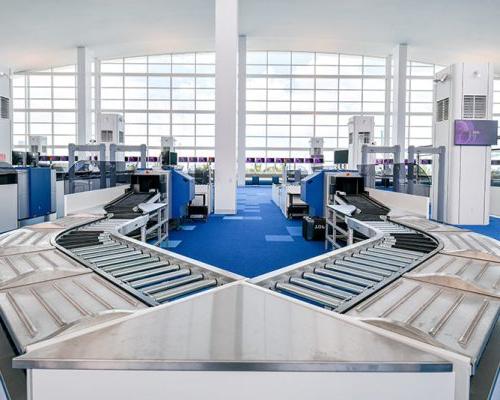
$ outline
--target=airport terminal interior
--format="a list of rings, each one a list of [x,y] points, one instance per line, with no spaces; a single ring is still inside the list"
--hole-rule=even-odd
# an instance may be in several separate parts
[[[383,400],[500,400],[500,91],[499,6],[492,1],[437,0],[433,2],[308,0],[85,0],[0,1],[0,400],[125,400],[129,399],[222,400],[318,400],[322,399]]]

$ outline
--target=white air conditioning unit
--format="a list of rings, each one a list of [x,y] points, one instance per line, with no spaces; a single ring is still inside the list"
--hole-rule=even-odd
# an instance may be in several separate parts
[[[39,155],[46,155],[47,153],[47,137],[45,136],[41,136],[35,135],[29,137],[29,152],[41,154]]]
[[[452,65],[436,74],[435,81],[434,119],[433,146],[446,146],[444,182],[442,186],[446,192],[444,198],[444,222],[452,224],[487,224],[489,220],[489,214],[491,167],[491,146],[477,145],[455,145],[455,121],[464,120],[474,125],[474,120],[492,120],[494,68],[492,64],[468,64],[460,63]],[[437,190],[431,192],[432,204],[437,204]],[[437,166],[433,159],[433,176],[437,176]],[[436,219],[437,207],[432,207],[432,217]]]
[[[362,162],[362,145],[374,145],[374,116],[354,116],[349,118],[348,125],[349,141],[348,164],[348,168],[355,171]]]
[[[118,114],[99,114],[97,118],[97,122],[96,143],[112,144],[125,144],[124,129],[124,119],[122,115]]]
[[[11,83],[8,70],[4,69],[0,69],[0,162],[11,162],[12,147],[11,138],[11,116],[12,112],[11,99]]]

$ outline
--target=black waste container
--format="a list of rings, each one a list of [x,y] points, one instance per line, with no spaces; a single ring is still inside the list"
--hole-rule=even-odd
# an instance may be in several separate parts
[[[326,223],[325,218],[320,217],[316,217],[304,216],[302,223],[302,234],[304,239],[310,241],[316,241],[325,240],[325,235]]]

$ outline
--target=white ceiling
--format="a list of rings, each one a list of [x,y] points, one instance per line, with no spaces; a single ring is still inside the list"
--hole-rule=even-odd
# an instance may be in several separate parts
[[[408,42],[410,59],[445,64],[462,61],[495,62],[500,68],[500,8],[498,0],[349,0],[240,0],[240,33],[248,35],[248,49],[339,51],[346,53],[386,56],[397,43]],[[74,63],[76,56],[75,46],[82,45],[92,48],[97,57],[104,58],[182,51],[214,50],[214,0],[0,0],[0,64],[9,66],[15,71]]]

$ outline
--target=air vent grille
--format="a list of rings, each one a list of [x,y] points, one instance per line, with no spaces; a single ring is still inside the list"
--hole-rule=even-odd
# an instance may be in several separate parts
[[[485,119],[486,117],[487,98],[483,95],[465,95],[463,103],[463,119]]]
[[[109,130],[102,130],[101,133],[101,142],[104,143],[109,143],[113,141],[113,131]]]
[[[437,122],[445,121],[449,119],[449,98],[444,98],[446,99],[439,100],[437,103],[437,113],[436,118]]]
[[[0,118],[3,119],[9,119],[10,117],[10,99],[2,96],[0,96]]]

